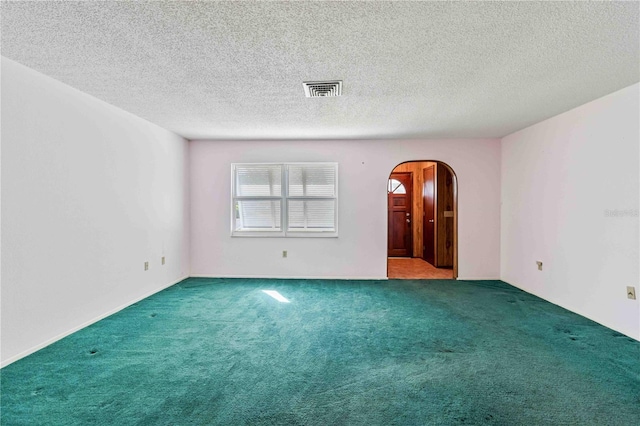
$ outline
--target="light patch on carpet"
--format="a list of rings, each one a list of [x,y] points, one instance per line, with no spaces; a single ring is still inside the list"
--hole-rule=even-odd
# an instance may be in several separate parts
[[[290,303],[290,301],[279,293],[278,291],[272,290],[262,290],[263,292],[264,293],[270,296],[276,300],[283,303]]]

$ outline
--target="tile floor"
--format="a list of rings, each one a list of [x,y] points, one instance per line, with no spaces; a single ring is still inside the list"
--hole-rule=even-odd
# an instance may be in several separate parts
[[[394,257],[392,258],[388,258],[388,277],[395,279],[453,279],[453,269],[437,268],[420,258],[400,258]]]

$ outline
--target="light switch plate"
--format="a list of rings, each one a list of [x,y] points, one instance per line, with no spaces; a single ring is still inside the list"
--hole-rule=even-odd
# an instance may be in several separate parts
[[[631,286],[627,286],[627,295],[628,299],[636,300],[636,296],[635,287]]]

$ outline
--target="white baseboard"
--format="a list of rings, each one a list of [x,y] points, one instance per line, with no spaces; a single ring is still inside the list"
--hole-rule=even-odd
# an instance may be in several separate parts
[[[498,277],[458,277],[457,280],[460,281],[499,281],[502,280]]]
[[[231,278],[254,279],[290,279],[329,280],[388,280],[388,277],[347,277],[325,276],[275,276],[263,275],[259,276],[241,275],[208,275],[192,274],[189,278]]]
[[[136,298],[128,302],[97,317],[56,336],[29,349],[0,362],[0,369],[41,349],[69,335],[120,311],[150,296],[176,284],[189,277],[184,275],[184,277]]]
[[[375,277],[377,276],[364,276],[348,277],[342,276],[338,277],[334,276],[282,276],[262,275],[258,276],[246,275],[226,275],[204,274],[192,274],[189,278],[231,278],[254,279],[290,279],[329,280],[389,280],[389,278],[385,276]],[[457,280],[479,281],[488,280],[499,281],[500,277],[458,277]]]

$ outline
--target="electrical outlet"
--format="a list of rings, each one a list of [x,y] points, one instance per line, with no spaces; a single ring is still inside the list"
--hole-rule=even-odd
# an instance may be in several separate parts
[[[542,271],[543,269],[543,262],[541,261],[536,261],[536,262],[538,269],[538,270]]]
[[[628,299],[636,300],[636,296],[635,287],[631,286],[627,286],[627,295]]]
[[[161,260],[161,264],[164,265],[165,265],[165,256],[162,256]]]
[[[147,261],[148,262],[144,262],[144,269],[146,272],[149,268],[149,262]]]
[[[282,256],[283,258],[287,258],[288,254],[287,250],[283,250],[282,252]]]

